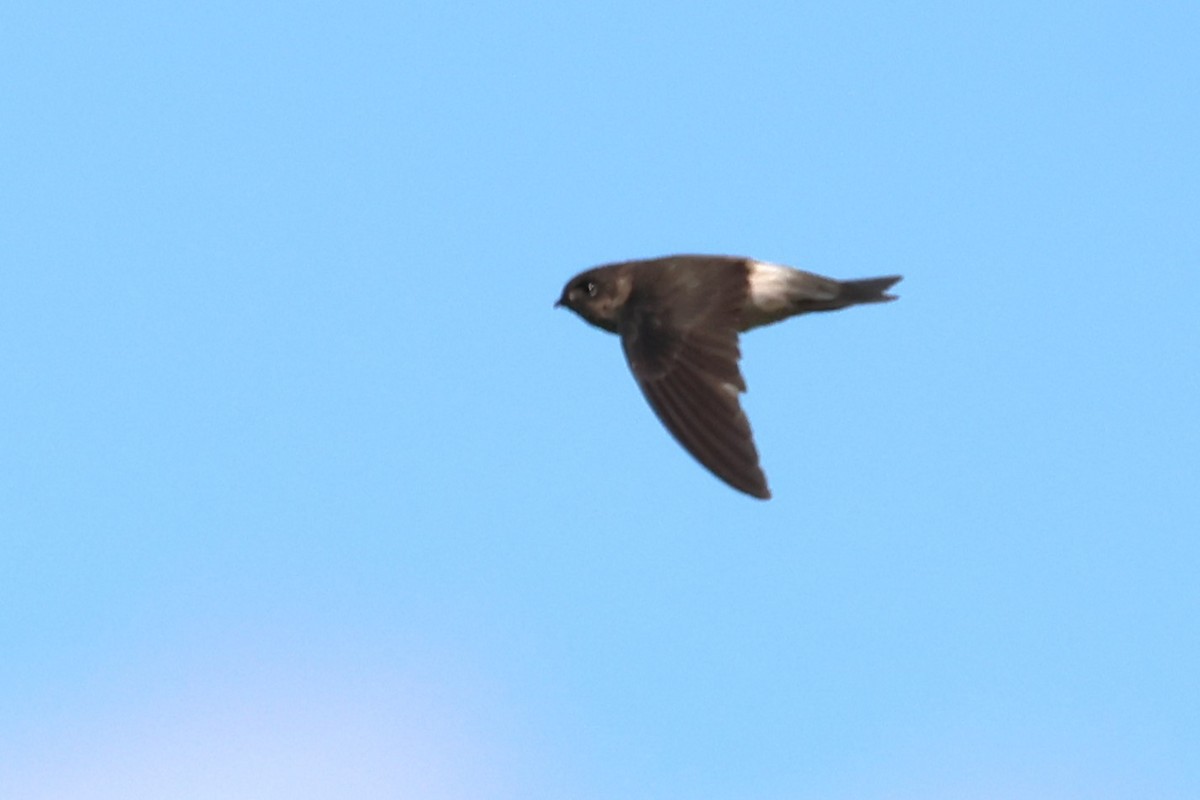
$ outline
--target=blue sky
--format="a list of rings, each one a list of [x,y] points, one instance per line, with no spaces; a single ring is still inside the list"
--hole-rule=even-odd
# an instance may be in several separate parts
[[[1200,388],[1200,9],[1193,3],[962,3],[208,4],[190,6],[18,2],[0,30],[0,365],[0,796],[30,798],[989,798],[1193,798],[1200,794]],[[595,263],[676,252],[741,253],[844,278],[903,273],[899,303],[795,320],[744,338],[745,403],[775,499],[756,503],[724,487],[691,461],[659,426],[629,376],[617,341],[550,307],[568,277]]]

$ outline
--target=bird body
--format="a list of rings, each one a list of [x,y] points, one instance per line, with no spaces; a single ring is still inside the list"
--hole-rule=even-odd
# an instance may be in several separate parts
[[[900,280],[900,275],[853,281],[840,281],[778,264],[731,256],[678,255],[608,264],[582,272],[567,283],[556,305],[568,307],[590,324],[620,336],[629,366],[655,413],[680,444],[714,474],[734,488],[761,499],[770,498],[748,421],[737,398],[746,388],[739,366],[738,333],[804,313],[834,310],[857,304],[885,302],[896,298],[885,291]]]

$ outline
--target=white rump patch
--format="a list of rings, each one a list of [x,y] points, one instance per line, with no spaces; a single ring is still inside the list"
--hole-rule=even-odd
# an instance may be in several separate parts
[[[767,312],[781,310],[789,305],[789,285],[793,279],[794,271],[791,267],[766,262],[751,261],[749,265],[749,285],[751,302],[761,310]]]
[[[792,298],[797,271],[787,266],[765,262],[750,260],[748,274],[749,292],[748,305],[744,312],[743,330],[777,321],[790,315],[793,302]]]

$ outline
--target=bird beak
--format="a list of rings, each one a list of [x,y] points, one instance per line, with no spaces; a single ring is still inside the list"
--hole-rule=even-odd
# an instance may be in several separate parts
[[[560,299],[556,300],[553,306],[553,308],[558,308],[563,306],[563,301],[560,297]]]

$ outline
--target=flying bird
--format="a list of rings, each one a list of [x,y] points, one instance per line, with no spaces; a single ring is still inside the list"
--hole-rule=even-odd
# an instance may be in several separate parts
[[[717,477],[739,491],[764,500],[771,497],[747,419],[738,396],[747,389],[739,367],[739,333],[801,314],[895,300],[887,290],[902,278],[897,275],[860,280],[840,281],[786,266],[742,257],[702,255],[678,255],[608,264],[584,271],[568,282],[555,306],[566,306],[590,324],[620,336],[627,362],[642,392],[663,425],[688,452]]]

